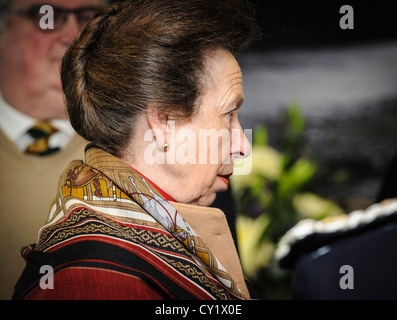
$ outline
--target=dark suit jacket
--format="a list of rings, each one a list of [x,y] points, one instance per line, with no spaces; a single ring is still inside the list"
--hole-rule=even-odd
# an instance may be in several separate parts
[[[280,265],[293,270],[292,286],[291,290],[294,299],[323,299],[327,300],[354,299],[359,300],[374,299],[397,299],[397,252],[396,248],[397,242],[397,199],[390,204],[379,205],[373,220],[352,228],[325,233],[315,232],[308,235],[303,239],[298,240],[292,245],[289,254],[280,260]],[[386,210],[394,207],[394,209],[385,214]],[[361,214],[367,214],[364,210]]]

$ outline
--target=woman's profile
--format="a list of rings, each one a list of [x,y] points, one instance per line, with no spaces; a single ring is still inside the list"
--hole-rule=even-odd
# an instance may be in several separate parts
[[[22,249],[27,265],[16,286],[12,299],[250,299],[239,260],[224,213],[210,206],[218,193],[227,190],[234,159],[247,157],[251,147],[236,116],[244,100],[241,71],[235,56],[251,43],[258,33],[253,10],[248,2],[240,0],[135,0],[116,3],[103,10],[85,27],[64,56],[61,73],[69,118],[75,131],[89,142],[82,160],[73,161],[62,172],[48,218],[41,229],[37,243]],[[39,272],[43,265],[50,266],[52,289],[43,286],[43,274]]]

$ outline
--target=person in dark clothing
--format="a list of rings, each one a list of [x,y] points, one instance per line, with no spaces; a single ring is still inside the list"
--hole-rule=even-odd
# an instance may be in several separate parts
[[[389,165],[383,178],[383,179],[376,201],[379,202],[385,199],[397,197],[397,152],[396,152]]]
[[[397,299],[397,275],[395,271],[397,267],[397,253],[394,249],[394,245],[397,241],[397,199],[390,199],[372,205],[365,210],[358,210],[331,220],[316,221],[312,220],[303,220],[287,232],[277,250],[278,264],[283,268],[294,270],[291,287],[293,298],[301,300],[381,300]]]

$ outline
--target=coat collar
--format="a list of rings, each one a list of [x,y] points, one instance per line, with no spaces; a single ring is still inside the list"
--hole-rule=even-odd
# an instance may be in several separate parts
[[[98,148],[91,147],[86,149],[84,164],[88,167],[93,168],[109,178],[118,187],[149,214],[188,249],[193,255],[199,258],[197,262],[205,265],[212,270],[216,269],[217,279],[226,287],[237,295],[249,297],[245,284],[240,262],[223,212],[218,209],[176,203],[168,201],[160,191],[149,181],[132,168],[115,157]],[[213,253],[212,249],[222,256],[222,259],[231,271],[231,275]],[[205,239],[204,241],[196,231],[195,227],[199,228]],[[230,252],[224,251],[225,246],[230,247]],[[193,228],[187,220],[192,221]],[[214,244],[217,243],[208,248],[207,244]],[[213,228],[208,228],[209,224]]]

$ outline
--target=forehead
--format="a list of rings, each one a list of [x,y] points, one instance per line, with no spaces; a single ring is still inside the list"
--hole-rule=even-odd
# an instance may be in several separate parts
[[[204,87],[206,92],[212,92],[215,94],[220,94],[224,91],[228,92],[231,91],[235,94],[242,95],[242,76],[240,67],[234,56],[228,50],[219,49],[207,55],[205,62],[205,68],[206,70],[204,78]]]
[[[214,75],[219,74],[228,73],[232,73],[241,74],[240,68],[234,56],[228,51],[224,49],[218,49],[211,52],[206,55],[205,64],[206,70],[207,68],[207,73]]]

